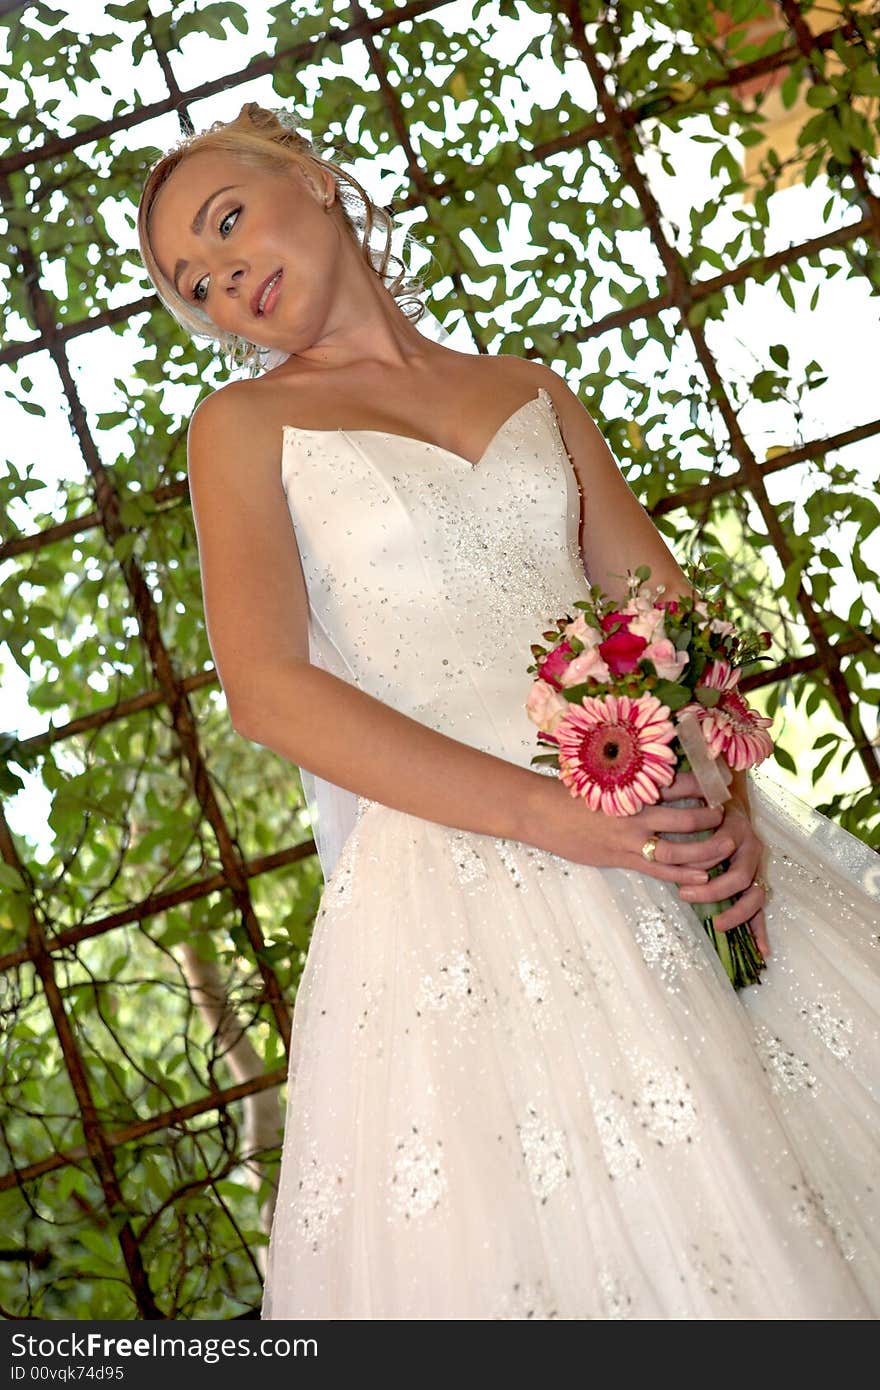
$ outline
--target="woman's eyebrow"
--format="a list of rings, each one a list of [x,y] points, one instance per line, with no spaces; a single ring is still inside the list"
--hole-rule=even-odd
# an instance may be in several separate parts
[[[223,192],[239,187],[239,185],[228,185],[214,191],[203,203],[196,213],[191,224],[191,231],[197,236],[201,234],[208,211],[212,202]],[[175,288],[179,292],[177,281],[179,276],[190,264],[186,259],[179,259],[174,268],[173,281]]]

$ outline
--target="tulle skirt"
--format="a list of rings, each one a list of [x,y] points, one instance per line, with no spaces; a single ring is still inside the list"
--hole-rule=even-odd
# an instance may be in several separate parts
[[[759,984],[736,993],[678,887],[637,872],[578,865],[524,844],[452,829],[367,801],[324,890],[295,1004],[283,1153],[262,1313],[263,1319],[873,1319],[880,1311],[880,856],[754,770],[748,785],[755,829],[766,846],[767,923],[773,954]]]

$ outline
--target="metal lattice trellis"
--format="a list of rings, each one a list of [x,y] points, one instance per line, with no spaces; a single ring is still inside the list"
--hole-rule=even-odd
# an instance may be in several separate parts
[[[702,44],[688,91],[662,86],[627,100],[625,37],[634,9],[659,23],[651,8],[570,3],[549,8],[554,59],[578,64],[595,96],[596,115],[578,124],[543,112],[493,159],[433,170],[419,149],[391,67],[398,52],[413,60],[421,28],[436,45],[435,0],[370,14],[354,3],[328,38],[328,11],[302,42],[285,44],[239,69],[182,91],[172,65],[175,5],[162,17],[137,0],[136,10],[167,85],[167,96],[66,134],[7,148],[0,158],[0,195],[32,337],[3,343],[0,366],[17,370],[44,352],[55,368],[90,485],[74,515],[2,540],[0,559],[24,580],[39,559],[86,537],[102,540],[123,584],[118,593],[135,619],[147,684],[24,739],[6,739],[5,762],[27,769],[65,745],[84,747],[143,715],[159,717],[211,862],[208,870],[105,912],[72,894],[60,912],[0,806],[3,901],[17,939],[0,957],[5,1018],[17,1021],[24,995],[45,1011],[58,1071],[74,1102],[69,1112],[48,1126],[44,1153],[27,1136],[41,1099],[27,1091],[28,1046],[7,1052],[5,1083],[14,1102],[3,1122],[10,1167],[0,1178],[7,1219],[20,1212],[26,1236],[2,1254],[16,1277],[7,1283],[6,1312],[15,1317],[64,1306],[64,1280],[84,1269],[93,1302],[75,1315],[118,1316],[120,1306],[146,1318],[234,1313],[258,1304],[259,1268],[251,1210],[230,1182],[245,1155],[269,1160],[253,1189],[256,1206],[268,1201],[274,1145],[241,1135],[243,1102],[277,1095],[290,1039],[290,990],[298,973],[267,934],[254,889],[269,871],[312,863],[315,846],[309,838],[263,854],[244,854],[225,792],[204,746],[203,723],[193,701],[218,683],[211,667],[182,672],[153,579],[136,547],[124,469],[107,465],[70,362],[78,339],[147,314],[159,349],[180,341],[150,294],[63,323],[23,221],[29,172],[65,170],[69,156],[161,117],[176,116],[184,134],[193,130],[192,105],[267,77],[286,98],[297,72],[355,44],[365,52],[384,128],[402,152],[411,189],[393,200],[402,211],[425,209],[452,264],[450,304],[458,305],[476,350],[487,352],[489,338],[465,281],[473,265],[443,221],[443,210],[466,195],[490,183],[496,196],[523,166],[542,168],[562,152],[611,158],[661,266],[656,293],[631,293],[620,307],[556,336],[556,350],[570,367],[587,344],[671,314],[688,340],[735,467],[665,491],[647,508],[656,521],[687,513],[705,518],[718,501],[747,492],[789,585],[788,597],[812,647],[741,683],[743,690],[770,690],[810,673],[823,680],[874,798],[880,783],[880,765],[858,704],[867,697],[861,676],[878,673],[879,621],[848,623],[828,613],[798,571],[798,552],[767,487],[769,477],[878,435],[878,418],[757,458],[709,341],[705,319],[722,296],[834,251],[861,248],[854,263],[874,294],[880,293],[880,198],[872,187],[873,149],[834,155],[837,194],[850,200],[853,220],[795,245],[751,257],[699,279],[671,236],[643,165],[645,125],[732,103],[732,92],[759,76],[793,72],[806,90],[826,88],[825,54],[866,54],[876,66],[880,17],[861,7],[840,6],[827,28],[811,28],[806,5],[680,5],[677,22],[705,26],[714,10],[732,9],[740,23],[756,12],[778,13],[784,23],[764,51],[743,61],[728,41]],[[167,932],[158,945],[192,952],[177,969],[207,1028],[188,1091],[145,1067],[136,1104],[127,1079],[102,1068],[76,991],[89,987],[109,1037],[105,985],[82,953],[89,943],[109,943],[127,928],[171,920],[186,906],[204,935],[218,922],[235,923],[223,964],[238,981],[230,993],[215,960],[200,964],[183,938]],[[155,519],[174,516],[187,500],[186,477],[164,477],[134,499]],[[219,1269],[218,1247],[233,1233],[233,1268],[200,1285],[194,1278],[200,1231]],[[72,1246],[39,1233],[71,1198],[81,1219]],[[546,358],[555,351],[551,335],[534,329],[507,338],[505,350]],[[225,1059],[235,1059],[234,1085],[214,1075]],[[201,8],[227,17],[241,7],[219,4]],[[565,213],[573,221],[586,214],[575,199]],[[285,35],[298,17],[281,18],[276,28]],[[169,1158],[149,1146],[151,1136],[165,1144]],[[180,451],[181,435],[170,430],[172,454]],[[98,1289],[124,1284],[125,1297]],[[218,1226],[202,1199],[224,1215]]]

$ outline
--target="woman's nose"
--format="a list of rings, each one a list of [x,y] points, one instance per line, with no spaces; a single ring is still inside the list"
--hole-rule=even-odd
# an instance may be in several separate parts
[[[228,288],[233,288],[238,292],[240,289],[240,283],[244,276],[245,272],[242,267],[237,267],[227,275]]]

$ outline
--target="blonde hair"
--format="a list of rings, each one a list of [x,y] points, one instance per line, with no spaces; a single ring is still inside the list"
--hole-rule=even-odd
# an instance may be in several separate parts
[[[193,338],[204,338],[219,343],[229,353],[229,367],[248,366],[253,377],[263,369],[268,351],[239,336],[221,332],[196,302],[183,298],[158,267],[150,240],[150,218],[157,196],[175,169],[198,150],[222,151],[234,155],[247,165],[280,173],[288,172],[292,165],[316,165],[328,170],[333,178],[341,216],[352,238],[359,243],[365,262],[380,277],[406,317],[416,324],[428,311],[420,297],[426,289],[420,276],[408,276],[404,263],[391,250],[393,208],[378,206],[353,176],[332,159],[318,156],[309,138],[296,129],[288,112],[263,108],[255,102],[247,102],[232,122],[215,121],[208,129],[183,138],[151,167],[138,204],[137,227],[141,258],[160,299],[172,316]],[[370,241],[376,224],[386,233],[381,252],[374,251]],[[398,267],[396,274],[388,269],[390,262]]]

